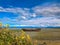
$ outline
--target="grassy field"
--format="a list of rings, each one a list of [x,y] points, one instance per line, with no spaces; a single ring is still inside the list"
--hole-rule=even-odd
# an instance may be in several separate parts
[[[60,28],[42,28],[44,29],[40,29],[42,30],[38,32],[31,32],[33,31],[29,32],[26,31],[26,34],[29,34],[33,40],[33,41],[37,40],[38,44],[43,44],[45,41],[47,45],[60,45]],[[18,31],[19,33],[19,30]]]
[[[23,42],[25,41],[25,38],[28,41],[28,43],[30,43],[31,45],[40,45],[40,44],[44,44],[45,43],[46,45],[60,45],[60,29],[54,29],[52,28],[50,29],[50,28],[49,29],[46,28],[46,29],[41,29],[42,30],[37,32],[36,31],[34,32],[34,31],[28,32],[29,31],[21,32],[21,30],[11,30],[9,29],[9,30],[3,29],[0,31],[0,42],[2,42],[2,44],[0,43],[1,45],[4,45],[6,43],[6,45],[8,45],[9,43],[12,43],[12,44],[9,45],[15,44],[14,43],[12,43],[14,39],[16,41],[16,36],[18,41],[17,44],[19,45],[20,43],[19,41],[22,41]],[[8,41],[8,44],[6,42],[2,41],[3,39],[5,40],[5,39],[9,39],[7,40]],[[27,44],[27,42],[25,42],[25,45]],[[27,37],[27,35],[31,35]],[[32,40],[29,42],[29,40]],[[5,43],[3,44],[3,42]],[[33,42],[33,44],[31,44]],[[24,45],[23,43],[22,45]],[[4,36],[2,37],[2,36]],[[23,40],[22,39],[23,38]],[[11,39],[13,39],[11,40]],[[10,42],[10,41],[12,41]],[[4,31],[3,30],[4,30]],[[26,34],[26,35],[25,35]],[[7,36],[6,35],[7,35]],[[12,38],[11,37],[12,37]],[[30,38],[31,37],[31,38]],[[30,38],[30,39],[29,39]],[[21,40],[20,39],[21,39]],[[29,40],[28,40],[29,39]],[[24,40],[24,41],[23,41]],[[16,43],[16,42],[15,42]]]
[[[55,41],[49,40],[38,40],[38,44],[39,43],[43,44],[45,41],[46,45],[60,45],[60,40],[53,40]]]
[[[34,39],[32,40],[37,40],[39,44],[40,42],[42,45],[45,41],[47,44],[48,45],[60,45],[60,28],[44,28],[46,29],[41,29],[41,31],[37,32],[25,32],[28,34]]]

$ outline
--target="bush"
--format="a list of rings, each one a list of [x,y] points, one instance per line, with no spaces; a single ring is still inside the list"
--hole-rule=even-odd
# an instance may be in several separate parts
[[[10,30],[0,30],[0,45],[33,45],[33,43],[29,35],[27,35],[22,29],[18,35],[17,33],[19,32],[15,32]]]

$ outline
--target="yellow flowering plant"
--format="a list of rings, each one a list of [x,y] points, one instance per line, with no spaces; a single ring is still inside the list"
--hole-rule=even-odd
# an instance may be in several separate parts
[[[5,28],[1,30],[0,31],[0,45],[33,45],[33,42],[30,36],[31,35],[26,34],[23,30],[18,31],[20,32],[16,31],[14,31],[7,28],[9,27]],[[5,25],[8,26],[10,25]],[[7,29],[8,29],[8,30],[7,31]]]

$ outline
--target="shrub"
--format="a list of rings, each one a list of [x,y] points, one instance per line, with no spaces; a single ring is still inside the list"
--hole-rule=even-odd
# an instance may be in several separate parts
[[[18,32],[15,32],[8,30],[0,30],[0,45],[33,45],[33,43],[29,35],[27,35],[22,29],[18,35]]]

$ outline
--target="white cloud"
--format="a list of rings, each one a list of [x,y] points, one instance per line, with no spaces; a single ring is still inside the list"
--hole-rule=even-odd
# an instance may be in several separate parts
[[[11,24],[24,25],[30,25],[43,26],[47,27],[48,26],[60,26],[60,19],[58,18],[60,15],[60,7],[56,5],[59,5],[57,4],[49,4],[51,5],[47,4],[48,5],[45,4],[41,6],[36,6],[30,9],[31,8],[21,8],[17,7],[13,8],[6,8],[0,7],[0,12],[10,12],[18,15],[19,16],[14,19],[12,19],[5,17],[2,19],[0,19],[2,22],[11,23]],[[44,17],[42,18],[37,18],[35,17],[39,16],[42,15]],[[31,11],[32,11],[32,12],[31,13]],[[48,16],[48,17],[47,18],[47,16]],[[3,20],[4,20],[4,21],[3,22]]]
[[[57,16],[58,15],[59,17],[60,13],[60,6],[59,8],[58,4],[54,3],[50,4],[46,3],[46,4],[40,6],[36,6],[32,8],[23,8],[17,7],[13,8],[15,7],[11,8],[6,8],[0,7],[0,12],[10,12],[18,15],[21,16],[21,15],[25,17],[32,17],[30,16],[35,17],[38,15],[47,16]],[[31,11],[32,11],[32,12],[31,13]]]
[[[60,13],[60,7],[59,6],[57,6],[58,4],[48,4],[46,5],[46,4],[43,5],[42,6],[37,6],[32,8],[37,15],[43,15],[43,16],[56,16],[56,15],[58,16],[58,13]],[[47,6],[48,5],[48,6]]]
[[[24,16],[20,16],[24,19],[26,19],[26,17]]]
[[[30,20],[22,21],[21,22],[22,25],[31,25],[44,26],[58,26],[59,25],[60,27],[60,19],[58,19],[51,17],[42,17],[44,18],[39,18]]]
[[[37,15],[49,16],[53,16],[58,14],[59,12],[60,14],[60,6],[57,6],[60,4],[54,3],[50,4],[52,3],[44,3],[46,4],[39,6],[41,5],[37,6],[36,6],[32,8],[23,8],[17,7],[13,8],[15,7],[9,8],[4,8],[0,6],[0,12],[8,12],[15,13],[19,15],[29,16],[33,15],[34,18],[36,15]],[[32,11],[32,12],[31,13],[31,11]]]
[[[37,16],[34,12],[32,15],[32,17],[36,17]]]

